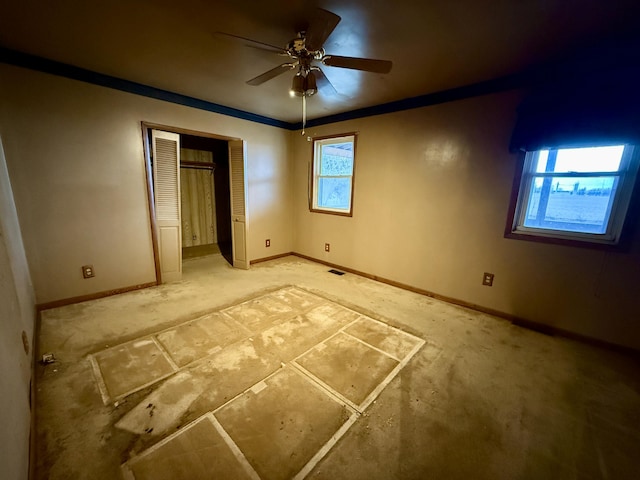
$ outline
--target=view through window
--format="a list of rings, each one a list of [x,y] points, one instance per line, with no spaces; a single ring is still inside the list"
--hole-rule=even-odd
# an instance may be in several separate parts
[[[575,148],[550,149],[527,153],[519,193],[517,214],[514,223],[514,231],[519,233],[553,236],[614,244],[618,239],[626,213],[637,170],[637,161],[633,161],[633,147],[623,145]]]
[[[313,199],[312,210],[321,212],[351,215],[352,211],[353,181],[355,149],[355,136],[351,135],[341,136],[314,140],[313,177],[312,195]]]

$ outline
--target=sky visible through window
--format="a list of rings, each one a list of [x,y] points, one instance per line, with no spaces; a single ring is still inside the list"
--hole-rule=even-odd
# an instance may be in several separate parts
[[[553,172],[559,173],[576,172],[615,172],[619,170],[624,149],[624,145],[614,146],[581,148],[559,149],[557,155],[556,164]],[[574,191],[576,180],[579,180],[579,187],[587,190],[608,188],[612,188],[614,179],[609,176],[590,178],[565,178],[557,177],[553,179],[556,190]],[[536,173],[545,173],[547,164],[549,149],[540,151],[536,168]]]

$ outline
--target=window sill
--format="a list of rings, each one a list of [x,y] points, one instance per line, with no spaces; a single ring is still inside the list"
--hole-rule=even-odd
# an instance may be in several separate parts
[[[602,251],[608,251],[623,252],[628,250],[629,246],[624,236],[621,240],[616,243],[606,243],[590,241],[586,239],[582,240],[571,238],[563,238],[555,236],[550,236],[538,235],[534,233],[525,233],[514,231],[505,232],[504,238],[518,240],[528,241],[537,243],[541,243],[574,247],[578,247]]]
[[[313,213],[319,213],[347,217],[351,217],[353,216],[352,212],[344,212],[329,210],[321,209],[317,209],[311,208],[309,211]]]

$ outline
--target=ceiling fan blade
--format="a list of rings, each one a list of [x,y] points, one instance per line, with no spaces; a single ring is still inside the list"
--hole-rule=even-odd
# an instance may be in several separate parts
[[[392,66],[392,61],[363,58],[328,55],[322,58],[322,62],[324,65],[343,68],[379,73],[390,73]]]
[[[248,84],[253,86],[257,86],[282,74],[292,69],[296,65],[289,63],[284,63],[246,82]]]
[[[320,50],[329,36],[341,20],[341,17],[324,9],[319,8],[316,9],[314,18],[310,22],[305,35],[306,40],[305,45],[307,50],[312,51]]]
[[[332,95],[336,95],[338,92],[332,84],[328,79],[322,70],[318,67],[314,67],[312,70],[314,73],[316,78],[316,82],[319,89],[323,94]]]
[[[228,39],[241,42],[246,46],[276,53],[283,54],[287,54],[286,50],[283,48],[261,42],[244,37],[231,34],[223,32],[215,32],[214,35],[220,38]]]

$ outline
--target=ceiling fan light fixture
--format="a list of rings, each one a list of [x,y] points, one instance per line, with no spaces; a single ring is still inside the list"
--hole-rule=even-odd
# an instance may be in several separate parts
[[[315,74],[311,71],[309,71],[305,79],[305,90],[304,94],[307,96],[311,96],[317,93],[317,84]]]
[[[297,73],[293,78],[290,94],[292,96],[303,96],[305,93],[305,77],[303,77],[301,73]]]

